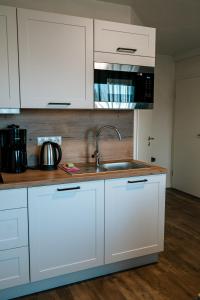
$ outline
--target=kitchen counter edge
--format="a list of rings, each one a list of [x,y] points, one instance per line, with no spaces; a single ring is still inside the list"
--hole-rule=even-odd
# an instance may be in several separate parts
[[[87,173],[70,175],[59,169],[55,171],[48,171],[32,170],[28,170],[24,173],[16,174],[1,173],[4,183],[0,184],[0,190],[12,189],[33,187],[51,185],[73,183],[78,182],[99,180],[103,180],[110,179],[131,177],[152,175],[165,174],[167,173],[167,169],[162,167],[156,166],[152,166],[147,168],[133,169],[113,171],[108,171],[97,173]]]

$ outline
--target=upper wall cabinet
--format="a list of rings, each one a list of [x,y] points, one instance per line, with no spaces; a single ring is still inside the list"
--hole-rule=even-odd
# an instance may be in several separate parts
[[[20,70],[21,108],[93,108],[93,23],[91,19],[69,16],[58,14],[22,9],[18,9],[19,54]]]
[[[128,54],[140,56],[144,56],[155,57],[155,29],[147,27],[111,22],[107,21],[95,20],[95,51],[114,53],[121,54]]]
[[[20,107],[19,92],[19,87],[18,64],[17,36],[16,10],[16,8],[10,7],[0,6],[0,109],[9,109],[13,108],[15,109]]]
[[[154,57],[155,59],[155,29],[147,27],[111,22],[107,21],[95,20],[94,22],[95,38],[94,42],[95,58],[96,61],[104,59],[104,63],[110,60],[109,62],[113,62],[126,63],[131,64],[132,62],[138,64],[144,64],[148,65],[155,64]],[[119,61],[115,61],[116,58]],[[115,54],[115,56],[112,55]]]

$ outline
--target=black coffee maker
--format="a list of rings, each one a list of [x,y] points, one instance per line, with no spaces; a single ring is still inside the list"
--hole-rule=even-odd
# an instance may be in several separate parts
[[[6,129],[1,129],[0,132],[0,170],[4,172],[15,173],[19,173],[24,172],[27,168],[27,161],[26,140],[26,129],[20,129],[19,126],[12,124],[13,125],[9,125]]]

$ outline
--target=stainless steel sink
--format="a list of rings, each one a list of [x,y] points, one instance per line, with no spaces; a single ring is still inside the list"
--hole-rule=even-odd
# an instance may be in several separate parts
[[[80,171],[73,173],[67,172],[70,173],[72,175],[76,174],[93,173],[97,173],[111,171],[123,170],[134,169],[144,168],[148,168],[151,166],[144,164],[146,163],[134,162],[128,162],[124,161],[126,162],[117,162],[100,164],[99,166],[91,165],[87,165],[80,167]]]
[[[81,167],[79,172],[76,173],[96,173],[108,171],[102,166],[95,166],[87,165],[89,166],[85,166]]]
[[[115,162],[113,163],[109,163],[101,164],[100,167],[107,170],[108,171],[123,170],[132,169],[145,168],[149,168],[150,166],[143,163],[135,162]]]

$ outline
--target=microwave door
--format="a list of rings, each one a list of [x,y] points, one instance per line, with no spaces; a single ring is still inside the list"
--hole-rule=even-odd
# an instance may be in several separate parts
[[[117,103],[121,102],[121,94],[120,85],[119,85],[117,80],[110,78],[108,78],[107,82],[108,98],[108,102],[115,102]]]
[[[108,77],[107,84],[108,102],[123,103],[130,103],[134,101],[134,87],[132,83],[132,80],[117,79],[113,79],[109,78]]]
[[[100,63],[96,65],[100,68],[94,70],[94,92],[95,108],[105,108],[126,109],[143,108],[147,109],[153,107],[153,91],[154,79],[153,68],[147,67],[131,66],[127,65],[111,64],[104,64],[102,68],[99,67]]]

